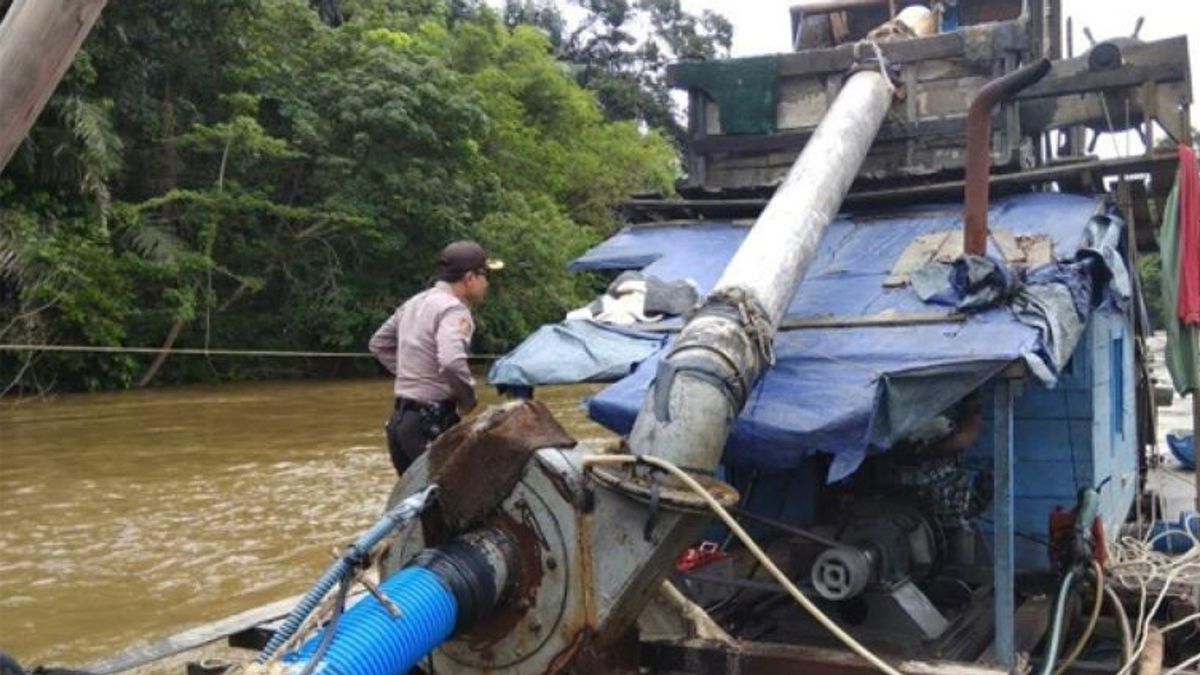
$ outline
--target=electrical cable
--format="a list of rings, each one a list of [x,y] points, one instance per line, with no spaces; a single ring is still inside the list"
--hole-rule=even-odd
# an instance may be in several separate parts
[[[691,476],[671,462],[658,457],[641,455],[595,455],[584,459],[584,466],[595,464],[634,464],[643,463],[667,472],[700,497],[708,507],[738,538],[747,549],[803,609],[847,647],[880,671],[889,675],[902,675],[898,670],[884,661],[852,637],[810,601],[774,563],[725,508]]]
[[[346,576],[341,580],[331,618],[327,625],[321,642],[313,656],[306,664],[300,675],[312,675],[318,664],[320,664],[333,641],[339,621],[344,610],[348,593],[352,583],[352,576]]]
[[[1091,612],[1087,625],[1074,646],[1068,654],[1054,671],[1052,675],[1061,675],[1081,654],[1089,641],[1097,624],[1104,598],[1104,571],[1098,562],[1093,560],[1092,564],[1096,587]]]
[[[748,504],[753,497],[754,490],[757,483],[759,474],[758,469],[754,469],[749,480],[744,501]],[[729,532],[720,545],[720,550],[725,551],[728,547],[734,538],[733,532]]]
[[[1122,639],[1122,657],[1121,666],[1128,662],[1131,657],[1133,646],[1133,635],[1125,609],[1119,597],[1107,581],[1103,586],[1104,592],[1113,608]]]
[[[1060,646],[1065,620],[1067,602],[1075,581],[1075,570],[1069,570],[1063,579],[1055,602],[1051,627],[1051,633],[1039,675],[1051,675],[1054,670]]]

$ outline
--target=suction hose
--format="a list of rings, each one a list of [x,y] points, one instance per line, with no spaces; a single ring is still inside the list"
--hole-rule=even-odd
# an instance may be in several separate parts
[[[333,628],[336,632],[325,653],[320,658],[323,664],[321,672],[339,675],[391,675],[405,673],[452,635],[457,621],[458,605],[453,593],[436,573],[424,568],[409,568],[401,571],[380,585],[379,590],[400,609],[400,617],[395,617],[374,597],[366,598],[349,610]],[[313,659],[325,636],[323,630],[282,659],[291,672],[303,667]]]
[[[311,588],[277,631],[256,659],[259,664],[266,663],[285,642],[292,637],[326,594],[345,577],[366,560],[371,550],[390,533],[402,524],[420,515],[437,492],[437,485],[432,485],[404,500],[386,514],[369,530],[350,546],[346,553],[328,569]]]
[[[380,584],[379,590],[399,612],[395,614],[374,596],[366,597],[339,618],[282,659],[289,673],[318,672],[334,675],[393,675],[406,672],[453,635],[466,629],[491,612],[502,600],[510,584],[509,569],[514,569],[515,547],[507,535],[497,530],[483,530],[464,535],[444,545],[420,552],[407,567]]]

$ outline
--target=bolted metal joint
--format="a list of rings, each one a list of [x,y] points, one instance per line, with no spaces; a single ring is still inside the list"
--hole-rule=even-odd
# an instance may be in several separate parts
[[[741,410],[763,365],[771,360],[770,328],[761,311],[747,302],[734,302],[726,295],[711,297],[684,329],[670,352],[659,364],[654,387],[654,416],[661,422],[671,422],[671,392],[677,377],[682,376],[702,381],[717,389],[728,402],[732,412]]]
[[[468,533],[440,546],[423,550],[408,565],[428,569],[439,576],[458,602],[458,614],[455,633],[462,633],[502,604],[512,585],[517,567],[517,547],[508,534],[498,529],[487,529]]]

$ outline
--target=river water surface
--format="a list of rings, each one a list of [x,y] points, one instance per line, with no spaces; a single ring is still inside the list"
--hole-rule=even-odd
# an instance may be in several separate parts
[[[25,664],[75,665],[109,656],[135,642],[148,641],[304,591],[331,559],[331,553],[373,522],[381,512],[395,477],[384,447],[382,425],[390,407],[390,380],[373,380],[239,384],[103,394],[61,396],[53,400],[0,404],[0,647]],[[579,386],[540,389],[538,395],[578,439],[598,438],[607,432],[587,420],[579,402],[596,388]],[[480,392],[484,404],[497,401],[489,389]]]

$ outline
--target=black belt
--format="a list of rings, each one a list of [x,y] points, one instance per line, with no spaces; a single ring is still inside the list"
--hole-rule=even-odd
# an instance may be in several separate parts
[[[403,412],[406,410],[412,410],[422,412],[436,408],[447,408],[454,409],[454,402],[450,400],[428,403],[403,397],[396,397],[394,407],[396,411]]]

